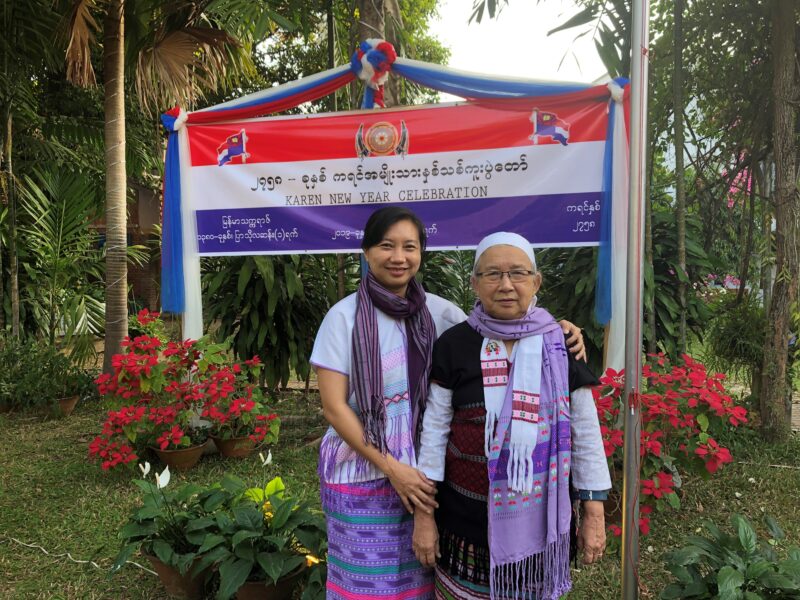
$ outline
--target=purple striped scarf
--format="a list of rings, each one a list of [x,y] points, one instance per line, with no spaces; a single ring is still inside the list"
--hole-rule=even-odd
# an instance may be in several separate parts
[[[372,444],[385,454],[387,450],[385,431],[386,413],[384,402],[384,387],[376,309],[395,319],[404,319],[406,329],[409,396],[412,408],[412,430],[417,446],[421,427],[421,415],[424,410],[427,399],[432,350],[436,334],[433,319],[427,307],[425,291],[415,278],[410,279],[405,298],[384,289],[370,271],[358,287],[355,322],[352,339],[352,383],[364,431],[364,443]]]
[[[491,598],[522,598],[532,595],[538,600],[555,600],[571,588],[569,568],[569,534],[571,511],[569,480],[571,445],[569,410],[568,364],[563,333],[551,315],[543,309],[532,307],[520,320],[500,320],[490,317],[478,301],[468,320],[469,325],[485,338],[496,340],[517,340],[534,335],[543,335],[541,364],[523,364],[519,354],[507,376],[508,382],[494,437],[500,444],[494,443],[488,456],[489,492],[488,500]],[[513,490],[508,478],[509,446],[511,435],[514,373],[517,369],[541,369],[538,433],[531,460],[533,480],[532,494]]]

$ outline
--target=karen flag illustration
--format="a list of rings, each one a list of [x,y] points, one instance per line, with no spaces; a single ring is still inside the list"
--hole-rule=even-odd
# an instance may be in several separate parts
[[[563,120],[559,118],[557,114],[536,109],[534,109],[531,118],[534,128],[531,138],[534,144],[538,143],[538,137],[549,137],[554,140],[565,146],[568,144],[569,136],[569,125]]]
[[[247,136],[243,128],[237,133],[230,136],[217,148],[217,157],[218,165],[222,166],[229,162],[235,157],[239,156],[244,164],[249,155],[246,151]]]

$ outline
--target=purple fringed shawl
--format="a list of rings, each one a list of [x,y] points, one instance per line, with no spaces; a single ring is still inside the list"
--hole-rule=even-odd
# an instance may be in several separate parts
[[[370,271],[360,284],[357,293],[357,304],[352,341],[352,374],[351,381],[364,430],[364,441],[375,446],[383,453],[387,453],[386,436],[386,413],[384,401],[384,387],[376,308],[394,319],[404,319],[406,328],[409,395],[412,408],[412,430],[416,446],[421,428],[421,415],[424,410],[427,399],[432,350],[436,334],[433,319],[427,307],[425,291],[414,278],[410,280],[405,297],[398,296],[380,285]]]
[[[569,414],[568,364],[563,334],[552,316],[544,309],[532,307],[521,320],[500,320],[490,317],[478,301],[468,319],[470,326],[487,339],[502,340],[519,340],[528,336],[543,335],[542,365],[521,364],[518,357],[512,365],[502,409],[497,424],[495,440],[503,440],[502,446],[494,444],[488,456],[489,489],[488,506],[489,515],[490,585],[492,598],[520,598],[532,595],[538,600],[556,600],[570,589],[569,548],[571,505],[569,494],[569,480],[571,445]],[[512,423],[512,398],[515,369],[541,369],[538,432],[533,458],[533,488],[531,493],[520,492],[511,488],[508,480],[509,442]]]

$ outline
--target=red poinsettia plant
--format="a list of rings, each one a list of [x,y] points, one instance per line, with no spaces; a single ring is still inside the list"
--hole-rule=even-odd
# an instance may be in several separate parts
[[[747,410],[733,400],[724,387],[725,374],[709,373],[704,365],[685,353],[675,365],[662,353],[649,355],[643,367],[640,400],[641,417],[640,530],[643,535],[649,533],[651,512],[680,508],[679,488],[685,475],[712,476],[724,465],[733,461],[730,451],[712,436],[747,422]],[[621,410],[623,403],[624,373],[608,369],[600,380],[602,384],[593,390],[606,453],[612,473],[618,472],[622,462],[623,435]],[[621,529],[612,523],[608,528],[613,535],[619,535]],[[621,477],[615,477],[614,486],[621,486]]]
[[[261,360],[257,356],[249,360],[229,366],[218,367],[214,365],[209,366],[208,374],[201,385],[206,399],[201,416],[211,422],[211,434],[225,440],[230,439],[248,437],[255,443],[273,443],[277,438],[280,423],[275,414],[270,412],[263,401],[263,393],[257,383],[262,367]]]
[[[280,421],[267,408],[257,381],[261,366],[257,357],[243,363],[231,363],[229,343],[213,344],[204,339],[200,340],[169,341],[157,335],[145,334],[123,340],[125,352],[112,358],[113,373],[100,375],[96,380],[97,389],[110,407],[100,435],[89,444],[89,457],[99,460],[104,471],[135,462],[147,448],[170,450],[193,446],[203,442],[220,428],[210,413],[227,415],[227,428],[237,432],[243,431],[255,441],[275,442]],[[141,312],[135,317],[141,327],[156,330],[157,313]],[[212,427],[201,420],[208,416]]]

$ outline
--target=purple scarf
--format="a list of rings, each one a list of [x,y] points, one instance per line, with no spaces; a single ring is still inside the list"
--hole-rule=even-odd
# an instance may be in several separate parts
[[[384,399],[384,388],[376,308],[394,319],[404,319],[406,328],[409,395],[412,408],[412,431],[417,445],[421,426],[421,415],[426,405],[433,343],[436,335],[434,322],[426,304],[426,296],[423,288],[414,278],[410,280],[405,298],[384,289],[370,271],[358,287],[355,322],[352,339],[352,376],[351,380],[364,429],[364,441],[375,446],[383,453],[387,452],[385,433],[386,415]]]
[[[569,548],[571,505],[569,494],[569,475],[571,448],[569,412],[568,364],[563,334],[554,319],[545,309],[532,307],[520,320],[502,320],[491,318],[477,301],[467,323],[487,340],[522,340],[530,336],[542,335],[541,365],[525,364],[518,350],[510,371],[503,374],[508,380],[494,438],[498,443],[493,444],[488,455],[489,496],[488,501],[491,598],[533,596],[538,600],[556,600],[570,589]],[[531,494],[513,490],[508,478],[509,446],[512,426],[516,423],[513,409],[516,369],[541,369],[536,442],[532,455],[533,472],[523,474],[532,477],[533,488]],[[490,383],[484,378],[485,393]]]

